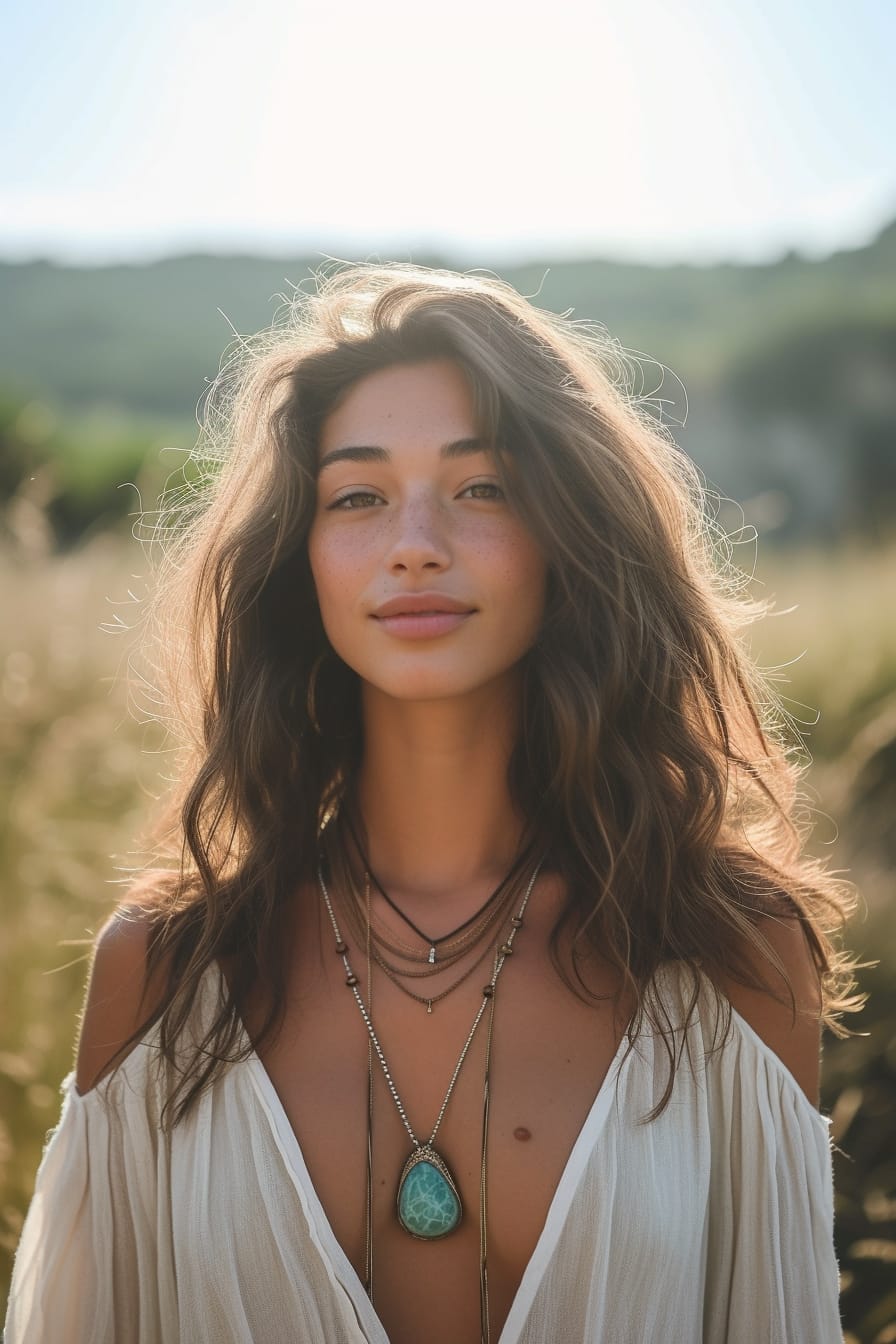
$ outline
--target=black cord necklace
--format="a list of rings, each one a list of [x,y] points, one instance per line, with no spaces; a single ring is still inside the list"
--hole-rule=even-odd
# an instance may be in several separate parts
[[[428,964],[436,964],[436,954],[438,946],[454,939],[487,913],[500,898],[509,884],[526,863],[535,845],[531,841],[517,857],[508,872],[479,909],[455,929],[437,938],[433,938],[426,934],[407,916],[387,893],[371,867],[351,819],[346,809],[345,822],[362,864],[370,880],[389,906],[418,937],[429,946]]]

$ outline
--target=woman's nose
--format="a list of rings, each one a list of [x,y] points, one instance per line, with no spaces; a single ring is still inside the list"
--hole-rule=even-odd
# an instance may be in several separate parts
[[[409,499],[396,513],[394,533],[387,558],[388,567],[396,572],[422,570],[441,570],[451,563],[447,532],[447,522],[441,502],[429,495]]]

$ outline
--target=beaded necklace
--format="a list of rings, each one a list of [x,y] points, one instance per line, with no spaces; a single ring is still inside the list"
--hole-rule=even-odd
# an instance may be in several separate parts
[[[396,1197],[398,1222],[412,1235],[423,1240],[435,1240],[455,1230],[462,1218],[462,1205],[455,1180],[446,1162],[434,1146],[441,1123],[477,1028],[487,1008],[494,998],[497,981],[506,959],[512,954],[515,935],[522,926],[525,911],[541,866],[540,861],[530,878],[519,910],[506,941],[496,952],[492,977],[482,990],[482,1000],[460,1054],[430,1136],[426,1141],[419,1140],[411,1126],[372,1023],[371,1017],[358,988],[359,980],[348,959],[348,947],[341,934],[324,877],[322,863],[318,867],[318,878],[321,892],[335,936],[336,952],[342,959],[346,975],[346,984],[352,991],[398,1112],[412,1145],[412,1151],[400,1174]]]

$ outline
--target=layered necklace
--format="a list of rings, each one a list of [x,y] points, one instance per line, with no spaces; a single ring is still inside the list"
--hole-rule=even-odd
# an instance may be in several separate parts
[[[360,941],[363,936],[368,940],[373,961],[399,990],[432,1013],[434,1007],[473,976],[493,950],[494,938],[489,939],[506,921],[515,887],[515,880],[529,862],[534,848],[533,842],[521,850],[511,867],[481,907],[456,928],[438,937],[427,935],[394,901],[375,874],[350,819],[346,816],[346,825],[366,876],[365,880],[375,888],[389,907],[429,950],[409,946],[382,930],[370,916],[369,899],[363,909],[351,885],[346,913],[352,934]],[[454,981],[436,993],[417,992],[404,981],[419,982],[437,976],[464,960],[480,945],[482,950]]]
[[[335,949],[344,964],[346,986],[351,990],[368,1034],[368,1055],[370,1067],[375,1053],[412,1148],[398,1178],[395,1202],[398,1223],[412,1236],[429,1241],[444,1237],[456,1229],[464,1216],[460,1194],[450,1167],[434,1144],[456,1083],[478,1027],[487,1009],[489,1013],[483,1096],[483,1116],[480,1176],[480,1282],[481,1338],[487,1344],[489,1333],[487,1268],[486,1173],[491,1050],[496,986],[505,962],[513,954],[513,940],[523,924],[528,903],[542,864],[540,860],[530,875],[518,912],[512,917],[507,937],[494,951],[492,975],[482,989],[482,999],[461,1050],[429,1138],[421,1141],[411,1126],[372,1022],[371,968],[372,930],[370,915],[370,870],[365,873],[366,937],[368,1005],[364,1001],[348,956],[348,946],[341,933],[321,862],[318,867],[319,886],[335,938]],[[509,889],[512,876],[521,868],[519,857],[502,883],[476,915],[442,939],[429,939],[406,920],[430,950],[424,958],[428,968],[442,969],[437,960],[440,946],[449,944],[470,927],[476,929],[484,911],[497,899],[498,893]],[[368,1149],[366,1289],[373,1299],[372,1264],[372,1072],[368,1076]],[[485,958],[481,955],[456,983],[441,994],[428,999],[404,990],[431,1010],[433,1003],[459,986]],[[481,928],[469,946],[474,946],[483,935]],[[493,926],[485,919],[486,932]],[[485,954],[494,946],[490,939]]]

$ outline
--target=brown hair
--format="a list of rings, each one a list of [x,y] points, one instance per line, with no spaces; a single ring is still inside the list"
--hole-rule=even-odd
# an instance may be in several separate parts
[[[165,960],[168,983],[160,1004],[131,1042],[161,1017],[160,1053],[171,1061],[202,977],[216,957],[232,959],[231,994],[166,1101],[175,1125],[226,1063],[245,1056],[237,1004],[256,981],[270,988],[270,1010],[255,1045],[279,1028],[286,986],[284,919],[298,888],[314,880],[323,822],[337,817],[360,755],[357,679],[328,646],[316,604],[305,544],[315,509],[317,439],[323,420],[354,381],[389,364],[450,356],[469,377],[482,435],[495,446],[510,497],[548,557],[548,595],[542,632],[524,662],[522,719],[509,782],[565,882],[568,899],[552,944],[565,924],[617,966],[639,997],[630,1043],[645,1015],[666,1040],[670,1061],[669,1085],[652,1118],[668,1103],[676,1065],[672,1031],[650,989],[654,970],[668,958],[757,987],[750,949],[790,980],[756,923],[769,912],[800,919],[818,972],[824,1022],[842,1037],[837,1015],[857,1008],[851,961],[831,940],[856,903],[852,888],[803,852],[807,828],[786,717],[771,685],[747,654],[738,633],[765,608],[748,600],[692,464],[626,385],[623,353],[600,329],[542,312],[497,279],[395,265],[348,267],[318,278],[316,293],[297,296],[280,325],[241,345],[213,387],[187,485],[166,499],[159,534],[166,554],[151,607],[153,682],[165,696],[183,745],[180,779],[156,838],[175,860],[165,872],[148,871],[130,898],[152,915],[148,972]],[[696,1008],[698,974],[687,1020]]]

